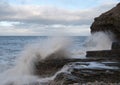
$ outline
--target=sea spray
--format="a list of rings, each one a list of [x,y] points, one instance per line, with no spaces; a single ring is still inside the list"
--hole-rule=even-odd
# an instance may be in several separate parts
[[[80,57],[82,56],[86,57],[85,56],[86,51],[91,50],[103,50],[110,49],[111,47],[111,45],[114,40],[114,36],[109,31],[108,33],[104,32],[97,32],[93,34],[86,40],[86,41],[83,45],[83,47],[79,49],[79,52],[78,49],[76,53],[73,53],[73,51],[71,56],[71,54],[68,50],[70,46],[70,42],[69,39],[65,38],[47,38],[49,39],[42,41],[44,42],[39,42],[28,45],[25,48],[25,50],[23,50],[20,56],[16,61],[16,66],[3,73],[0,74],[0,85],[34,85],[34,84],[38,85],[42,85],[42,83],[46,83],[55,78],[55,77],[58,73],[63,71],[67,71],[68,67],[67,66],[63,67],[63,69],[54,74],[54,76],[43,78],[39,75],[40,76],[34,75],[35,66],[34,68],[34,63],[40,61],[45,61],[47,59],[56,59],[71,58],[72,55],[73,57],[74,58],[77,54],[78,58],[82,58]]]
[[[115,40],[114,35],[112,32],[108,31],[109,32],[96,32],[92,34],[89,36],[88,37],[82,44],[81,42],[82,46],[78,49],[72,49],[74,50],[70,53],[72,53],[72,57],[75,58],[82,58],[82,59],[86,58],[85,55],[86,55],[86,51],[101,50],[110,50],[111,48],[112,42],[116,41]]]
[[[52,58],[56,59],[54,58],[58,59],[68,57],[69,53],[67,52],[67,48],[69,45],[69,40],[66,38],[56,37],[58,38],[54,37],[52,38],[47,38],[49,39],[42,41],[44,42],[39,42],[31,44],[26,46],[24,51],[21,53],[21,57],[19,57],[19,59],[17,61],[17,66],[16,64],[17,69],[21,70],[20,72],[27,74],[32,74],[34,67],[34,63],[38,61],[42,61],[46,59],[54,59]],[[56,56],[49,56],[52,54],[56,54]]]
[[[26,46],[24,51],[22,52],[20,57],[16,60],[16,66],[6,71],[1,74],[0,73],[0,77],[1,85],[7,85],[5,84],[10,85],[28,85],[32,83],[38,82],[40,83],[41,80],[50,80],[51,77],[46,79],[47,78],[40,78],[41,77],[40,74],[38,79],[38,77],[34,75],[35,66],[34,68],[34,66],[35,62],[47,60],[45,59],[60,59],[69,57],[68,47],[70,46],[70,40],[68,38],[64,38],[58,37],[56,38],[48,38],[48,39],[44,41],[39,43],[39,42],[29,45]],[[55,54],[56,55],[52,57],[51,54]],[[40,85],[41,85],[41,84],[37,84]]]
[[[112,42],[114,42],[115,41],[114,36],[112,32],[108,31],[109,32],[96,32],[94,33],[90,36],[88,38],[84,44],[84,45],[87,49],[88,50],[107,50],[111,49]]]

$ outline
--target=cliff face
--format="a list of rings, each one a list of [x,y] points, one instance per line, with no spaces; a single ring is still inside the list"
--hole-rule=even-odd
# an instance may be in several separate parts
[[[100,31],[110,31],[114,33],[117,40],[120,41],[120,2],[117,6],[106,12],[99,16],[100,17],[95,18],[93,24],[91,26],[91,33],[97,32]]]

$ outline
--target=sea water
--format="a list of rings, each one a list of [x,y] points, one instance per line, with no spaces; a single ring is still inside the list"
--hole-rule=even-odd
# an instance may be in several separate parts
[[[30,36],[31,37],[23,36],[0,36],[0,72],[1,72],[7,69],[15,64],[15,60],[17,56],[18,58],[18,56],[22,50],[23,50],[25,45],[31,42],[36,38],[38,37],[34,37]],[[42,36],[41,39],[43,38]]]
[[[48,38],[49,37],[43,36],[0,36],[0,72],[2,72],[8,69],[9,68],[10,68],[15,65],[15,61],[18,56],[19,58],[19,56],[21,52],[24,48],[26,45],[36,42],[39,40],[40,42]],[[81,48],[84,41],[86,40],[87,36],[73,36],[75,37],[71,37],[74,43],[74,46],[70,48],[74,51],[77,51],[75,50]]]
[[[40,61],[47,59],[52,58],[50,55],[54,53],[55,54],[56,54],[55,58],[66,58],[64,57],[73,58],[85,58],[86,52],[88,50],[99,50],[110,49],[113,41],[113,38],[107,34],[105,33],[98,32],[96,35],[96,33],[89,37],[87,36],[82,36],[66,37],[68,38],[62,37],[54,37],[28,36],[1,36],[0,39],[0,80],[1,85],[7,85],[5,84],[12,85],[29,85],[29,83],[45,81],[49,81],[50,79],[54,79],[54,78],[59,72],[66,71],[68,68],[68,66],[63,67],[63,69],[62,69],[56,73],[55,74],[55,75],[49,78],[39,78],[33,75],[32,73],[34,69],[33,64],[37,61],[39,60]],[[91,67],[95,67],[97,65],[100,66],[100,64],[92,63],[89,64],[93,66],[89,66]],[[95,65],[93,64],[97,64]],[[41,85],[40,83],[39,85]],[[102,40],[103,39],[105,40]]]

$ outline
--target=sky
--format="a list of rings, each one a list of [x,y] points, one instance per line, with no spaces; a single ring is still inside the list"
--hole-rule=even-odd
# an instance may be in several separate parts
[[[80,36],[86,36],[90,35],[90,27],[94,20],[94,18],[99,16],[100,14],[105,12],[116,6],[116,4],[120,2],[120,0],[1,0],[0,3],[0,36],[42,36],[61,35]]]

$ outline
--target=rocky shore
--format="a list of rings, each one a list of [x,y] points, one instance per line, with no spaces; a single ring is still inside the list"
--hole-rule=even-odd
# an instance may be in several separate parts
[[[102,51],[103,53],[102,53],[99,51],[101,53],[95,54],[95,55],[97,56],[90,56],[92,55],[86,54],[88,55],[86,59],[54,59],[43,61],[36,64],[36,69],[38,70],[34,73],[36,73],[36,75],[44,76],[42,77],[48,76],[52,76],[65,65],[68,67],[66,71],[58,73],[54,80],[53,80],[46,84],[49,85],[120,85],[120,56],[117,56],[113,58],[115,59],[110,59],[113,57],[110,57],[106,56],[102,57],[104,54],[104,51]],[[101,56],[98,57],[97,55],[102,55]],[[92,51],[94,55],[94,54],[95,51]]]
[[[37,62],[35,66],[35,68],[36,66],[34,74],[39,76],[39,75],[44,77],[48,76],[52,76],[65,65],[68,67],[67,72],[62,72],[57,74],[57,76],[47,85],[120,85],[120,2],[117,6],[105,13],[96,18],[91,27],[91,33],[100,32],[98,31],[106,32],[110,31],[111,32],[115,35],[115,41],[118,41],[113,43],[111,47],[111,50],[104,50],[88,51],[86,57],[88,58],[84,59],[57,59],[46,60],[41,62]]]
[[[87,62],[75,62],[69,63],[68,67],[70,68],[67,71],[69,72],[65,72],[59,73],[53,81],[51,81],[49,85],[119,85],[120,83],[120,58],[118,62],[113,62],[110,60],[109,62],[109,60],[93,61],[89,62],[91,61]],[[93,83],[90,83],[91,82]]]
[[[106,32],[110,31],[111,32],[115,35],[116,40],[120,41],[120,3],[118,4],[117,5],[117,6],[106,12],[102,14],[98,17],[95,18],[93,24],[91,26],[91,33],[94,33],[99,31]]]

